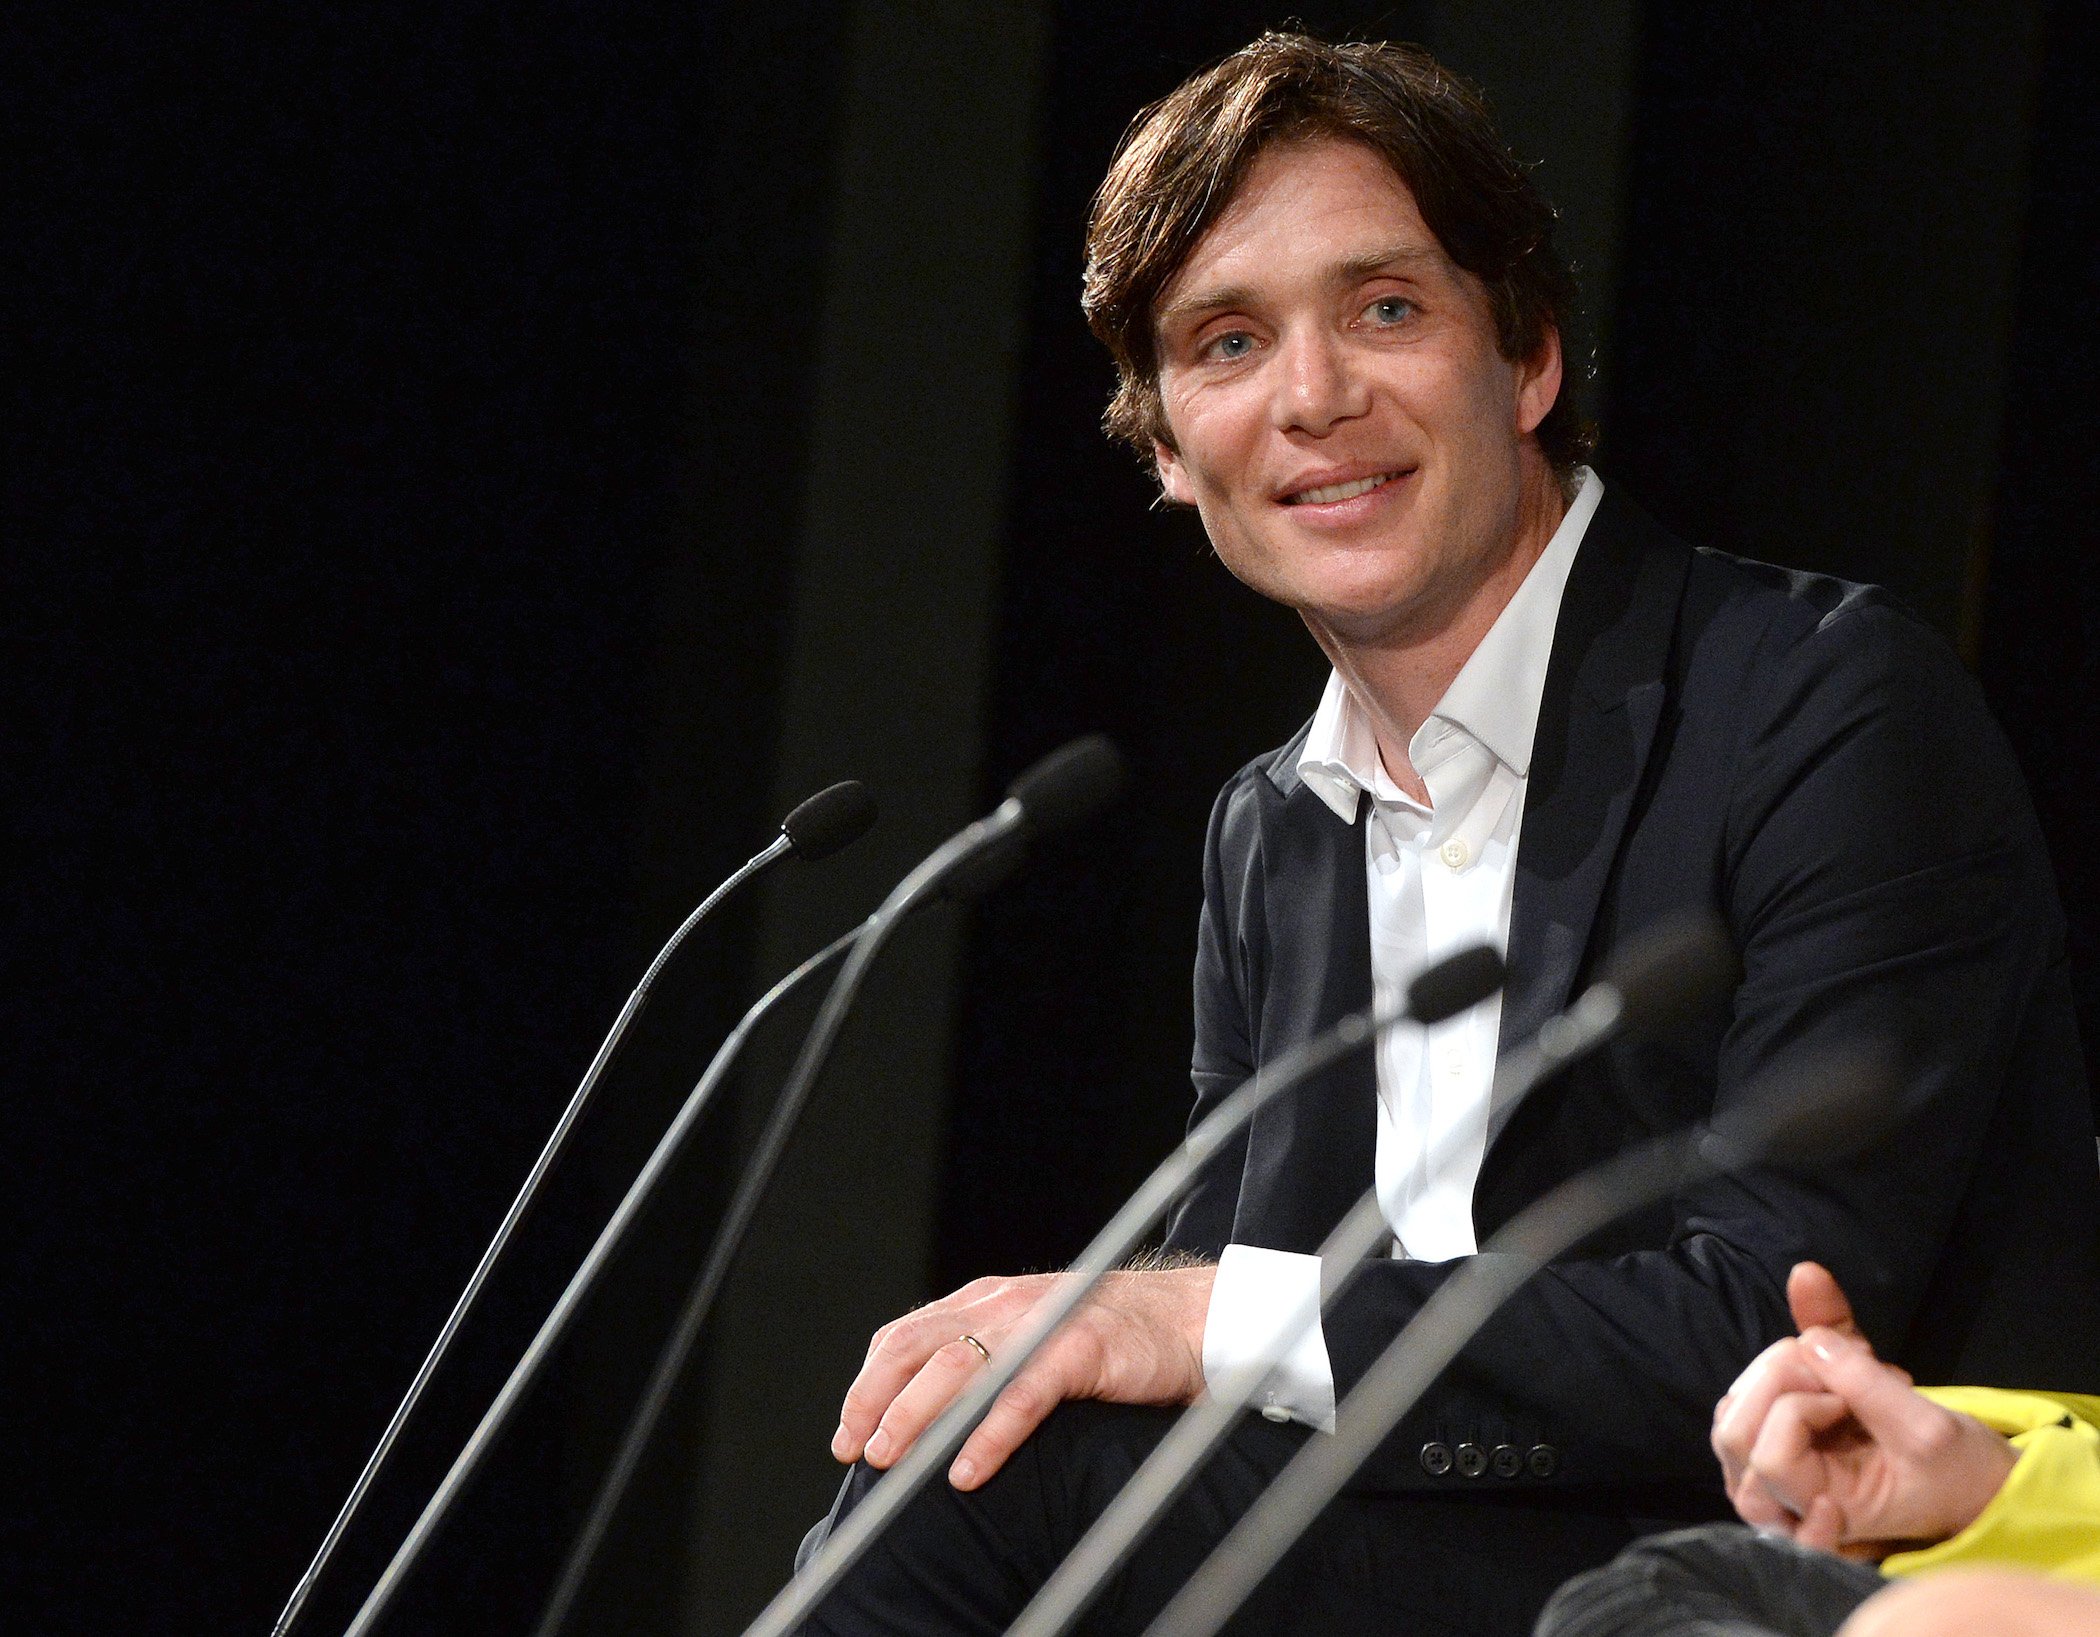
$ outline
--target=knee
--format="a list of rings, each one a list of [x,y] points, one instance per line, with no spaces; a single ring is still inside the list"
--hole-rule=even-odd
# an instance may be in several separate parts
[[[1575,1576],[1557,1590],[1540,1615],[1533,1637],[1638,1637],[1690,1628],[1702,1620],[1724,1622],[1764,1603],[1758,1584],[1768,1556],[1797,1552],[1789,1543],[1766,1540],[1735,1524],[1711,1524],[1650,1536],[1625,1547],[1610,1563]]]
[[[1634,1612],[1654,1607],[1658,1564],[1636,1544],[1608,1563],[1577,1575],[1559,1586],[1540,1613],[1533,1637],[1613,1637],[1628,1630]]]
[[[1837,1637],[1968,1637],[1983,1630],[2005,1637],[2100,1637],[2100,1593],[2035,1575],[1996,1570],[1947,1572],[1896,1583],[1867,1601],[1842,1627]]]

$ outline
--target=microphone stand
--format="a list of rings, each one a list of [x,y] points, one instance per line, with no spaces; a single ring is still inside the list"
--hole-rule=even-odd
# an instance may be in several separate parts
[[[1226,1141],[1275,1098],[1326,1067],[1373,1042],[1385,1030],[1404,1020],[1435,1021],[1471,1006],[1501,985],[1502,964],[1494,952],[1483,945],[1450,958],[1415,979],[1408,1005],[1381,1013],[1352,1013],[1326,1033],[1286,1052],[1235,1090],[1161,1163],[1080,1255],[1052,1295],[1034,1309],[997,1360],[990,1360],[757,1617],[743,1637],[784,1637],[798,1626],[958,1446],[1039,1348],[1113,1269],[1127,1259],[1154,1222]],[[1431,993],[1442,1003],[1428,1019],[1418,1016]]]
[[[572,1321],[582,1301],[668,1173],[685,1140],[723,1082],[757,1023],[777,1004],[845,953],[859,934],[858,928],[839,937],[780,980],[744,1014],[691,1092],[498,1393],[348,1629],[360,1632],[377,1618],[471,1476]]]
[[[642,1398],[630,1416],[613,1461],[569,1552],[535,1631],[535,1637],[553,1637],[567,1620],[614,1517],[671,1400],[693,1348],[801,1112],[807,1088],[798,1096],[783,1095],[774,1107],[709,1252],[708,1258],[656,1360]],[[1020,848],[994,844],[973,855],[967,868],[949,872],[940,895],[951,898],[973,898],[991,889],[1020,858]],[[845,988],[849,974],[842,972],[833,993]]]
[[[1106,740],[1094,735],[1063,747],[1017,779],[1008,798],[991,814],[952,836],[908,874],[863,924],[805,963],[755,1007],[694,1090],[407,1535],[348,1626],[344,1637],[365,1637],[388,1607],[548,1356],[606,1261],[666,1172],[749,1023],[772,1001],[843,949],[847,957],[813,1024],[720,1235],[733,1243],[740,1234],[826,1061],[869,966],[905,917],[952,876],[979,882],[1029,831],[1075,821],[1112,796],[1122,780],[1121,757]]]
[[[1532,1276],[1591,1233],[1692,1183],[1750,1168],[1785,1150],[1826,1153],[1858,1144],[1894,1103],[1893,1053],[1871,1045],[1825,1063],[1813,1081],[1826,1086],[1822,1103],[1811,1102],[1798,1083],[1735,1126],[1697,1126],[1647,1141],[1562,1183],[1514,1217],[1429,1297],[1338,1408],[1336,1435],[1307,1442],[1146,1630],[1145,1637],[1213,1637],[1488,1319]]]
[[[1072,1625],[1225,1438],[1289,1350],[1316,1325],[1391,1230],[1376,1187],[1367,1190],[1322,1243],[1319,1304],[1280,1331],[1263,1355],[1246,1361],[1216,1382],[1182,1414],[1010,1626],[1007,1637],[1057,1637]],[[1702,918],[1668,924],[1650,935],[1608,975],[1499,1063],[1488,1099],[1489,1107],[1510,1112],[1542,1084],[1621,1034],[1639,1035],[1690,1009],[1733,978],[1734,960],[1723,930]],[[1431,1150],[1426,1166],[1432,1175],[1447,1163],[1462,1140],[1455,1129]]]
[[[564,1149],[572,1131],[629,1030],[646,1005],[656,978],[688,935],[724,900],[797,848],[787,826],[771,843],[741,866],[686,918],[663,946],[629,997],[603,1040],[429,1350],[354,1483],[344,1503],[276,1621],[271,1637],[285,1637],[301,1614],[317,1582],[336,1551],[497,1263]],[[836,785],[797,810],[789,822],[824,801],[826,819],[838,805]]]

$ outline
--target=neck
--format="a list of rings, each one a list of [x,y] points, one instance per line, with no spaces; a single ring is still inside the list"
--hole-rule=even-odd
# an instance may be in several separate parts
[[[1486,572],[1454,608],[1422,630],[1400,629],[1366,638],[1349,637],[1307,615],[1308,627],[1373,725],[1381,759],[1389,776],[1415,800],[1428,804],[1428,794],[1408,755],[1410,743],[1544,552],[1566,512],[1567,501],[1553,471],[1540,459],[1527,463],[1506,548],[1492,556]]]

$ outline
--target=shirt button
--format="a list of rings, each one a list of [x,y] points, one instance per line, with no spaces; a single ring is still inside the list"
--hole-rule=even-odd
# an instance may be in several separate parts
[[[1443,862],[1450,868],[1454,870],[1462,869],[1470,861],[1471,852],[1466,842],[1458,838],[1452,838],[1443,843],[1439,850],[1439,854]]]
[[[1260,1412],[1264,1419],[1273,1423],[1284,1423],[1290,1420],[1289,1410],[1279,1405],[1269,1404],[1263,1406]]]

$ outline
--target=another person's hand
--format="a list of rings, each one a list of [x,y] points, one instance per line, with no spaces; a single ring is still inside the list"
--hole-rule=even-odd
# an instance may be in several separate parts
[[[1837,1282],[1816,1263],[1796,1266],[1787,1291],[1801,1335],[1773,1344],[1747,1369],[1717,1406],[1712,1438],[1731,1500],[1744,1521],[1814,1548],[1872,1560],[1906,1545],[1942,1540],[1972,1523],[2005,1480],[2017,1456],[2007,1441],[1975,1419],[1943,1409],[1916,1393],[1906,1372],[1878,1360],[1859,1332]]]
[[[971,1490],[987,1480],[1060,1401],[1077,1397],[1146,1404],[1187,1404],[1203,1390],[1202,1341],[1215,1267],[1204,1265],[1111,1274],[1003,1392],[957,1454],[948,1474],[956,1487]],[[875,1334],[862,1369],[847,1394],[831,1452],[844,1463],[861,1459],[878,1468],[891,1467],[987,1362],[965,1337],[974,1337],[990,1359],[1066,1275],[982,1279],[888,1324]]]

